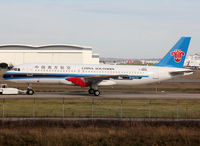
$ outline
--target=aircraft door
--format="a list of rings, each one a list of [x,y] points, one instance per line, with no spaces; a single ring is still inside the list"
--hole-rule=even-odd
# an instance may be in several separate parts
[[[159,70],[157,69],[155,69],[153,73],[153,79],[158,80],[159,80]]]

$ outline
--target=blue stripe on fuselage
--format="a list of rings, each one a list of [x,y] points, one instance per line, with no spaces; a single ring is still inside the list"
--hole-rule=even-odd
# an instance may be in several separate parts
[[[102,77],[106,76],[110,76],[112,75],[104,74],[100,74],[102,75],[96,74],[70,74],[54,73],[28,73],[12,72],[6,72],[3,76],[3,77],[5,80],[22,79],[28,79],[39,78],[43,78],[60,79],[65,79],[69,77],[75,77],[80,78],[96,76],[102,76]],[[123,76],[134,77],[147,77],[149,76],[143,75],[125,75]],[[128,79],[123,79],[126,80]],[[131,80],[130,78],[129,80]]]

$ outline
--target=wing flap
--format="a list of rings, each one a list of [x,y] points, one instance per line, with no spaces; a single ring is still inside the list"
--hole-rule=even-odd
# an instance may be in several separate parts
[[[108,79],[113,78],[113,79],[121,77],[128,77],[128,75],[111,75],[107,76],[95,76],[85,77],[85,79]]]

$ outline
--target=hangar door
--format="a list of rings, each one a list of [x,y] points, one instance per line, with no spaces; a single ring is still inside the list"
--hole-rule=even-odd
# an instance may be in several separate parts
[[[82,64],[83,62],[83,57],[82,53],[77,52],[76,54],[76,52],[70,53],[66,52],[68,53],[64,53],[60,52],[62,53],[53,53],[52,59],[53,57],[53,63],[62,63],[77,64]]]
[[[52,59],[52,53],[24,53],[23,56],[24,63],[51,63]]]

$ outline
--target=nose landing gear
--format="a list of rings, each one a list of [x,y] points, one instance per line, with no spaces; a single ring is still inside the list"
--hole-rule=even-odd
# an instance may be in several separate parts
[[[28,84],[28,87],[26,93],[28,95],[32,95],[36,92],[32,89],[32,84]]]
[[[33,95],[35,93],[33,89],[29,89],[29,87],[26,92],[27,95]]]

